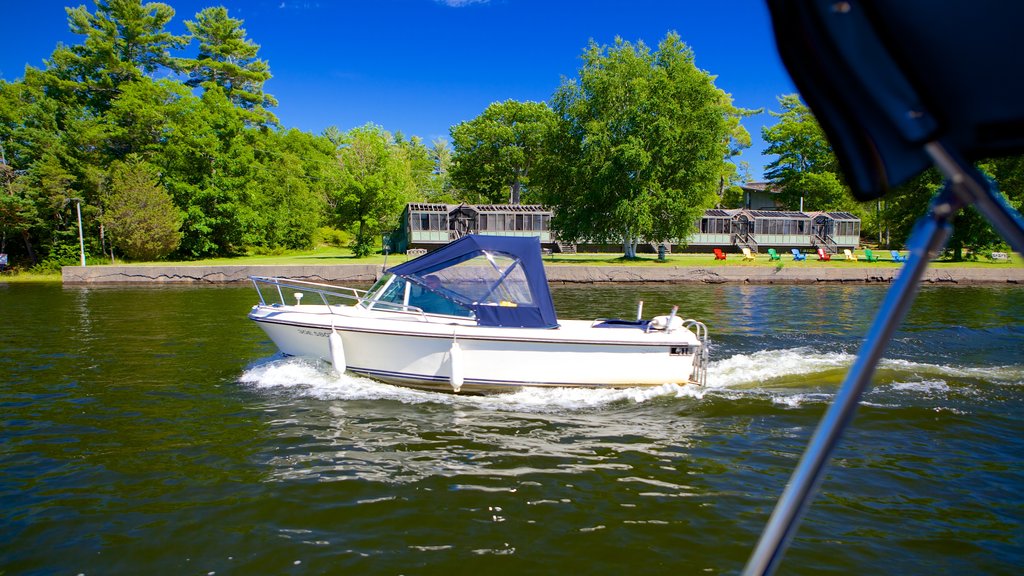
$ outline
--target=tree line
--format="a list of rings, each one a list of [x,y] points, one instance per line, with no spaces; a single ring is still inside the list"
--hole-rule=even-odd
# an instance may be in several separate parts
[[[271,110],[278,102],[263,89],[271,70],[239,20],[222,7],[206,8],[184,22],[188,34],[174,35],[166,28],[176,14],[169,5],[131,0],[96,0],[94,9],[66,8],[70,30],[83,38],[76,46],[58,45],[41,68],[27,66],[21,80],[0,83],[0,252],[10,252],[13,262],[45,269],[77,262],[78,242],[73,206],[80,204],[88,254],[95,259],[185,259],[310,247],[341,230],[348,234],[356,256],[373,253],[382,234],[393,229],[406,202],[542,203],[555,208],[554,229],[567,241],[622,242],[625,256],[634,256],[637,242],[684,238],[706,207],[739,207],[746,167],[734,159],[751,142],[741,120],[762,111],[736,108],[711,74],[696,67],[693,51],[673,32],[654,48],[617,39],[613,45],[587,45],[577,77],[563,80],[548,102],[495,102],[475,118],[450,128],[451,143],[441,138],[430,143],[370,124],[343,131],[332,127],[317,135],[283,127]],[[902,239],[902,203],[893,200],[871,220],[869,207],[853,203],[817,124],[796,96],[781,97],[777,124],[764,130],[769,152],[780,157],[766,172],[787,204],[803,195],[814,209],[842,209],[865,215],[869,232],[885,229]],[[990,167],[1009,182],[1021,182],[1019,164],[1008,162]],[[922,195],[935,184],[925,178],[915,185]],[[965,246],[979,243],[975,232],[964,237]]]

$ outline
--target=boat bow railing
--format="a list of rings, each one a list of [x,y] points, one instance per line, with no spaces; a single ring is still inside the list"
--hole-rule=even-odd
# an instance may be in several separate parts
[[[335,307],[340,299],[345,305],[365,304],[369,308],[391,311],[413,313],[419,315],[424,322],[428,320],[423,310],[415,306],[387,302],[372,299],[367,291],[346,287],[340,287],[327,284],[313,282],[272,277],[251,276],[250,279],[253,283],[259,296],[261,305],[275,305],[273,301],[269,304],[263,292],[263,288],[271,288],[277,295],[277,302],[281,305],[287,305],[283,289],[300,290],[299,294],[313,293],[319,296],[321,301],[331,314],[336,314]],[[297,297],[300,302],[302,296]]]

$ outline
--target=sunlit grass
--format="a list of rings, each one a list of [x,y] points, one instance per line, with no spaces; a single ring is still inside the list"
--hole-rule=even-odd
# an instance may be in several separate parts
[[[546,265],[561,266],[583,265],[588,266],[630,266],[706,268],[721,267],[759,267],[840,268],[860,267],[867,268],[897,268],[902,265],[887,258],[874,262],[866,262],[863,251],[857,251],[858,262],[845,261],[842,255],[833,255],[831,260],[826,262],[818,261],[816,254],[807,254],[807,261],[793,261],[791,254],[783,254],[780,261],[772,261],[766,253],[757,254],[753,261],[744,261],[741,253],[727,253],[727,260],[715,260],[712,253],[677,253],[667,255],[665,260],[659,260],[656,254],[639,254],[637,258],[628,259],[617,253],[546,254],[542,257]],[[375,255],[357,259],[348,248],[322,246],[312,250],[213,258],[184,261],[126,262],[116,261],[116,265],[135,266],[236,266],[259,265],[394,265],[408,260],[405,254]],[[930,265],[936,268],[991,268],[1024,266],[1024,259],[1014,252],[1008,262],[999,262],[984,258],[956,262],[948,260],[934,260]],[[44,282],[61,282],[61,273],[37,273],[8,270],[0,274],[0,282],[21,283]],[[89,258],[88,266],[110,264],[109,260]],[[882,251],[876,251],[876,255],[882,256]]]

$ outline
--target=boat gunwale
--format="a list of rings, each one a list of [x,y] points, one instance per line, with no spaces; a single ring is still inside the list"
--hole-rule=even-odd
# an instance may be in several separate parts
[[[695,341],[671,341],[665,340],[649,341],[609,340],[591,340],[563,338],[519,338],[509,333],[509,336],[472,334],[454,330],[460,328],[472,331],[484,330],[519,331],[520,336],[524,330],[542,330],[551,333],[559,328],[542,329],[530,328],[505,328],[479,327],[475,325],[428,323],[435,326],[441,325],[453,328],[452,333],[430,333],[356,327],[305,323],[307,322],[278,320],[261,316],[256,316],[250,311],[249,318],[255,322],[328,331],[351,332],[410,337],[450,340],[456,338],[460,340],[481,341],[524,342],[546,344],[563,344],[605,346],[672,347],[688,346],[693,350],[698,350],[702,345],[692,331],[684,328],[678,331],[691,334]],[[409,322],[404,320],[383,319],[386,321]],[[420,326],[426,325],[421,322],[416,322]],[[342,315],[332,315],[336,317],[347,317]],[[598,328],[594,330],[606,330]]]

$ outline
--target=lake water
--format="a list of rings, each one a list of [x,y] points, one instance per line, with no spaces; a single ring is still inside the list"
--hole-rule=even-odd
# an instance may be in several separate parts
[[[672,304],[708,325],[714,343],[707,388],[669,386],[648,390],[527,392],[491,397],[464,397],[407,390],[356,377],[334,375],[326,365],[281,357],[245,314],[256,299],[251,287],[90,288],[0,284],[0,418],[0,574],[726,574],[740,571],[807,441],[848,368],[885,289],[878,286],[555,286],[556,307],[562,317],[630,316],[643,298],[647,315],[666,313]],[[779,574],[1019,574],[1024,556],[1024,290],[1019,288],[925,288],[875,379]]]

